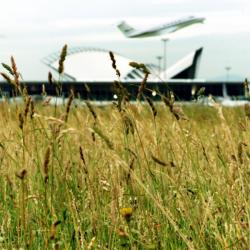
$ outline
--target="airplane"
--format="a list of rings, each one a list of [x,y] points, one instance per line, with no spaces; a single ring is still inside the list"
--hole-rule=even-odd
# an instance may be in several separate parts
[[[128,38],[135,38],[148,37],[161,35],[163,33],[172,33],[178,30],[197,23],[203,23],[205,19],[206,18],[197,18],[193,16],[190,16],[185,18],[177,20],[173,22],[168,23],[158,26],[148,29],[143,30],[139,30],[135,29],[128,24],[124,21],[120,22],[117,26],[120,31]]]

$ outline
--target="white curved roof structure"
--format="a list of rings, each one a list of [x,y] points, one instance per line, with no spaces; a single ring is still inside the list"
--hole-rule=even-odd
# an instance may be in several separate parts
[[[109,55],[109,51],[101,49],[81,47],[77,47],[73,48],[69,48],[68,50],[66,59],[64,63],[64,80],[81,81],[95,82],[98,81],[114,81],[117,77],[115,72],[112,67],[112,63]],[[197,61],[198,63],[202,50],[202,48],[194,51],[175,64],[167,70],[166,75],[168,79],[193,79],[195,76]],[[141,71],[130,67],[128,62],[134,61],[124,57],[117,53],[114,53],[117,67],[121,74],[121,80],[130,81],[128,80],[137,81],[143,79],[144,75]],[[60,54],[58,51],[43,59],[43,62],[51,68],[57,71]],[[150,76],[150,80],[159,80],[159,67],[153,64],[145,64],[151,73]]]
[[[92,48],[77,47],[77,48],[68,49],[67,57],[64,63],[65,73],[67,80],[84,81],[112,81],[116,79],[116,75],[114,70],[112,67],[112,63],[109,55],[109,51],[100,49]],[[116,53],[114,53],[116,64],[122,76],[126,76],[131,70],[131,68],[129,65],[130,60]],[[57,70],[60,53],[54,53],[42,61],[55,70]]]

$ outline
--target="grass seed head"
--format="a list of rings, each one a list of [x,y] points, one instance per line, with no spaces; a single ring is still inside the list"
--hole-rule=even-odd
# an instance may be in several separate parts
[[[16,178],[17,176],[20,180],[24,180],[24,178],[25,178],[27,174],[27,170],[25,169],[22,170],[18,173],[16,173]]]
[[[50,240],[55,240],[56,238],[56,233],[57,227],[60,223],[61,225],[61,221],[57,220],[59,221],[56,221],[56,222],[52,224],[50,232]]]
[[[79,148],[80,157],[84,165],[85,166],[86,166],[86,162],[84,156],[83,150],[81,146]]]
[[[13,56],[11,56],[11,64],[12,70],[14,75],[17,74],[17,68],[15,60]]]
[[[24,123],[24,118],[22,113],[19,113],[18,117],[19,119],[19,127],[22,131]]]
[[[30,117],[32,120],[35,113],[34,103],[33,99],[31,99],[30,104]]]
[[[11,56],[11,65],[14,76],[14,81],[16,88],[19,88],[20,86],[19,77],[20,75],[18,71],[17,72],[17,68],[15,60],[13,56]]]
[[[117,69],[116,62],[114,55],[112,51],[109,52],[109,53],[111,61],[112,61],[112,67],[115,71],[117,76],[120,77],[121,75],[120,76],[120,71]]]
[[[150,73],[150,72],[147,68],[145,64],[134,62],[130,62],[129,65],[134,68],[141,71],[146,75],[149,75]]]
[[[2,65],[13,77],[14,75],[12,68],[8,65],[4,63],[2,63]]]
[[[66,108],[66,113],[64,121],[65,119],[65,122],[67,122],[70,109],[72,102],[74,98],[74,95],[72,90],[68,100]]]
[[[66,58],[67,54],[67,44],[65,44],[62,49],[60,56],[58,70],[59,74],[62,74],[64,71],[64,62]]]
[[[46,151],[44,161],[43,167],[44,175],[44,180],[46,184],[48,182],[49,172],[49,167],[50,157],[51,151],[51,147],[49,146]]]
[[[134,134],[135,130],[133,122],[129,116],[127,115],[123,115],[123,120],[125,128],[125,132],[128,136],[129,132],[132,134]]]
[[[52,85],[53,83],[53,77],[51,72],[49,72],[48,75],[48,81],[49,85]]]
[[[244,160],[243,159],[243,155],[244,147],[248,146],[247,145],[246,143],[242,142],[241,141],[238,145],[238,157],[240,164],[243,164]]]
[[[162,166],[168,166],[166,165],[168,164],[163,161],[159,159],[152,155],[151,156],[152,160],[156,163]]]
[[[2,72],[0,73],[3,78],[10,84],[13,84],[13,81],[12,80],[6,73]]]

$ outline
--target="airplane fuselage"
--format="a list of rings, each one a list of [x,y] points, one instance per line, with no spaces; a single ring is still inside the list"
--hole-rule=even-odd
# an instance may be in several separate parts
[[[155,27],[148,29],[137,31],[133,31],[127,36],[130,38],[149,37],[154,36],[158,36],[162,34],[163,33],[171,33],[176,31],[187,26],[197,23],[202,23],[204,20],[204,18],[200,18],[191,17],[183,19],[182,19],[169,23],[165,24]]]

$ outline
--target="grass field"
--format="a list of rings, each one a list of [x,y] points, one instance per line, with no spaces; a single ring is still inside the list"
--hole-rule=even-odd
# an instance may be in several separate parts
[[[223,108],[216,102],[212,108],[195,105],[181,107],[176,105],[172,94],[162,95],[162,102],[155,103],[143,95],[149,73],[143,64],[131,63],[131,67],[140,68],[146,74],[139,88],[136,105],[128,102],[129,96],[125,88],[119,80],[120,73],[117,68],[114,56],[110,53],[112,64],[118,78],[113,87],[118,99],[114,104],[98,107],[86,102],[82,105],[74,101],[77,97],[76,93],[71,93],[66,105],[49,105],[49,98],[42,103],[35,103],[20,84],[18,71],[13,56],[10,65],[2,64],[9,73],[1,73],[2,77],[13,85],[16,94],[23,96],[23,103],[10,103],[7,99],[0,102],[0,249],[156,249],[250,249],[250,144],[250,107],[247,103],[244,108]],[[58,73],[63,74],[63,65],[67,52],[64,45],[59,63]],[[60,95],[60,83],[54,81],[51,72],[47,81],[54,85]],[[46,95],[45,87],[42,95]]]
[[[243,108],[226,109],[194,106],[185,107],[179,120],[162,104],[154,104],[154,114],[150,105],[139,103],[135,105],[127,104],[120,111],[113,105],[104,107],[82,106],[75,107],[70,101],[66,106],[55,107],[35,104],[27,97],[23,104],[10,104],[6,101],[1,103],[0,110],[0,172],[0,202],[1,206],[0,221],[0,249],[16,249],[29,247],[31,249],[249,249],[249,219],[250,205],[249,200],[250,182],[249,119]]]

